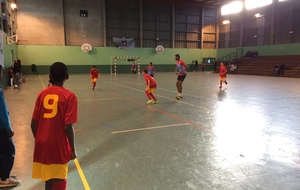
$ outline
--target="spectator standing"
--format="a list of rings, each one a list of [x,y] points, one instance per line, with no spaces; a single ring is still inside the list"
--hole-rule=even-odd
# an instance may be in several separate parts
[[[198,62],[196,58],[195,63],[193,70],[194,72],[194,70],[197,71],[198,66]]]
[[[279,65],[279,75],[284,75],[285,65],[286,64],[282,63]]]
[[[21,182],[15,178],[10,176],[10,174],[14,164],[15,154],[15,147],[13,139],[14,133],[13,129],[11,127],[10,119],[3,92],[2,90],[2,86],[0,86],[0,140],[0,188],[5,187],[11,187],[16,186]],[[0,64],[0,80],[2,76],[2,67]]]
[[[132,73],[135,74],[136,74],[136,65],[133,61],[131,68]]]
[[[13,75],[14,75],[13,79],[14,87],[18,88],[20,80],[21,74],[21,64],[20,60],[16,59],[15,59],[13,67]]]
[[[217,68],[218,62],[216,59],[214,62],[214,73],[216,73],[217,72]]]

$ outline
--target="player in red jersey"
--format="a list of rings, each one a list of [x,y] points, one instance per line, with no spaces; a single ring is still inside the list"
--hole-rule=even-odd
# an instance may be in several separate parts
[[[180,55],[178,54],[175,55],[176,65],[176,71],[175,69],[177,76],[178,74],[176,85],[178,93],[178,96],[176,96],[176,99],[179,100],[182,98],[182,84],[186,76],[186,70],[188,67],[183,60],[180,59]]]
[[[221,65],[219,71],[220,69],[219,73],[220,79],[220,87],[218,88],[222,88],[222,82],[224,82],[227,86],[226,75],[227,71],[226,67],[225,67],[223,62],[221,62],[220,65]]]
[[[96,69],[95,65],[93,65],[91,70],[90,71],[90,76],[92,81],[93,91],[95,87],[96,86],[96,82],[99,76],[100,72],[98,69]]]
[[[45,182],[45,190],[65,190],[67,185],[68,162],[76,158],[76,156],[73,123],[77,123],[77,99],[74,93],[68,90],[63,87],[64,82],[69,78],[67,66],[64,63],[56,62],[51,65],[49,78],[53,81],[53,85],[41,91],[36,100],[31,123],[31,128],[35,139],[35,143],[33,159],[32,178],[38,178]]]
[[[147,104],[153,103],[154,104],[158,103],[158,102],[154,95],[153,94],[156,90],[157,85],[155,79],[148,74],[147,73],[147,69],[144,69],[143,72],[144,78],[146,82],[147,88],[145,90],[146,96],[148,97],[148,101]]]

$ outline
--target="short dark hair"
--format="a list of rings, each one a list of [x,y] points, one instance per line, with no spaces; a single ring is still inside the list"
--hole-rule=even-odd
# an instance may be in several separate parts
[[[143,71],[146,75],[147,73],[147,69],[144,69]]]
[[[67,77],[68,73],[68,69],[66,65],[64,63],[60,62],[57,62],[53,63],[50,67],[50,76],[53,81],[58,81],[56,82],[64,81]]]
[[[180,58],[180,56],[181,55],[177,54],[175,56]]]

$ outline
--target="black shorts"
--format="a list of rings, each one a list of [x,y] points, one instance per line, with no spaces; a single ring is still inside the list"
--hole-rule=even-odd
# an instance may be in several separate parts
[[[184,80],[186,76],[186,75],[179,76],[178,74],[177,80],[180,81],[184,81]]]

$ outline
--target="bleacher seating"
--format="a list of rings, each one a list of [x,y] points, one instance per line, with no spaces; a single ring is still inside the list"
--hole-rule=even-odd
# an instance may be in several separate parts
[[[275,76],[288,77],[296,77],[296,78],[300,77],[300,55],[286,55],[282,56],[260,56],[252,58],[243,58],[237,59],[237,69],[232,73],[251,75],[252,75],[273,76],[272,72],[275,65],[278,64],[284,63],[285,65],[284,75],[277,75]]]

